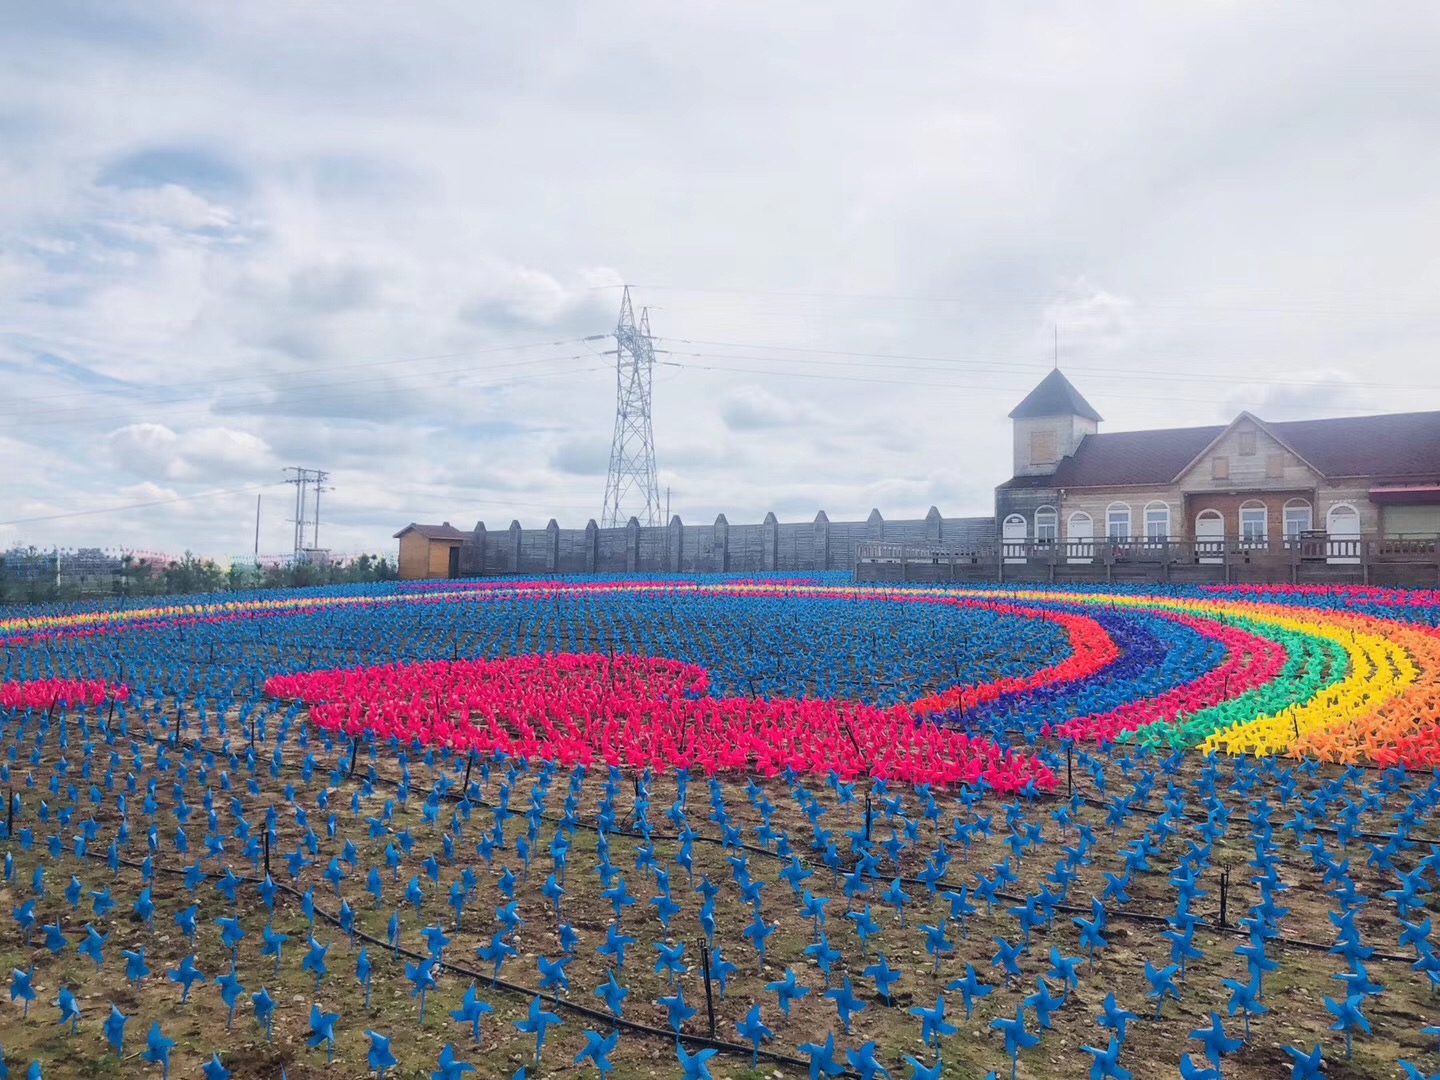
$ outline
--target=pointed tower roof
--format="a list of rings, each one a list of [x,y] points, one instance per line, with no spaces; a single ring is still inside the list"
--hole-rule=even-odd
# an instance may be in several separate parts
[[[1103,419],[1098,413],[1075,388],[1059,369],[1055,367],[1008,415],[1013,419],[1077,415],[1099,422]]]

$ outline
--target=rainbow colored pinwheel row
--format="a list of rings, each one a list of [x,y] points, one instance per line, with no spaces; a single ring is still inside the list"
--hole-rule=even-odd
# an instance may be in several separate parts
[[[940,646],[970,632],[992,634],[1013,653],[986,669],[956,660],[953,671],[888,672],[881,684],[904,678],[925,692],[902,695],[833,677],[819,668],[832,663],[812,641],[761,689],[767,708],[786,709],[785,701],[824,711],[833,733],[852,749],[822,748],[854,770],[888,769],[868,754],[857,755],[834,718],[867,706],[876,723],[961,729],[1000,755],[1008,742],[1041,745],[1052,736],[1265,756],[1283,754],[1348,763],[1440,765],[1440,594],[1377,589],[1268,586],[1130,589],[857,587],[826,573],[813,579],[511,580],[425,584],[240,597],[220,602],[31,614],[0,621],[0,643],[13,648],[125,632],[223,634],[256,618],[337,619],[356,626],[420,604],[445,611],[532,610],[539,616],[559,604],[611,618],[615,610],[740,605],[757,622],[755,603],[775,604],[778,621],[799,610],[813,613],[811,626],[846,626],[847,613],[886,609]],[[722,702],[734,702],[745,691],[742,677],[711,664],[704,666]],[[1007,622],[975,630],[946,619],[956,610],[981,611]],[[668,656],[642,641],[622,641],[619,653],[691,663],[695,656]],[[938,733],[917,735],[921,758],[947,754]],[[933,775],[921,770],[909,779],[954,779],[959,762],[951,761]],[[768,721],[746,706],[743,727],[754,736]],[[444,658],[433,646],[431,655],[396,656],[396,662],[415,664]],[[515,634],[509,652],[547,650]],[[73,680],[103,674],[94,670],[62,673]],[[1034,623],[1038,636],[1023,637],[1017,627]],[[595,655],[579,641],[572,652]]]

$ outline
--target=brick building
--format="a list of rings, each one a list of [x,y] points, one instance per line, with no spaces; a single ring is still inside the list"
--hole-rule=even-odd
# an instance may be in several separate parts
[[[1332,563],[1357,558],[1349,541],[1363,535],[1393,538],[1440,536],[1440,411],[1271,423],[1244,411],[1227,425],[1126,432],[1099,432],[1100,415],[1058,369],[1051,371],[1013,411],[1013,476],[996,489],[996,519],[1003,545],[1056,544],[1066,561],[1087,561],[1097,540],[1136,543],[1194,542],[1199,555],[1237,546],[1263,548],[1321,541]]]

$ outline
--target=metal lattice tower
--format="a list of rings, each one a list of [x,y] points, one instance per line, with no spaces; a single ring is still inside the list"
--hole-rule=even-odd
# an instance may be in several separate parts
[[[284,471],[296,474],[287,483],[296,487],[296,496],[294,526],[294,557],[298,559],[307,548],[307,530],[313,530],[308,547],[317,549],[320,523],[320,497],[322,493],[333,489],[324,486],[324,481],[330,477],[327,471],[298,467],[288,467]],[[258,514],[257,510],[257,538],[258,534]]]
[[[617,390],[615,423],[601,526],[609,528],[624,526],[632,516],[647,526],[659,525],[661,509],[655,461],[652,421],[652,380],[655,357],[649,331],[648,310],[643,308],[637,326],[627,285],[623,294],[619,320],[615,329]]]

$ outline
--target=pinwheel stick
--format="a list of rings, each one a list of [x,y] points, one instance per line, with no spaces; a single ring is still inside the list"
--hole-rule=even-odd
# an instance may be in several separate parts
[[[699,947],[702,973],[704,981],[709,1030],[709,1037],[713,1040],[716,1036],[716,1021],[712,991],[710,953],[707,943],[702,937],[699,941]]]

